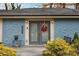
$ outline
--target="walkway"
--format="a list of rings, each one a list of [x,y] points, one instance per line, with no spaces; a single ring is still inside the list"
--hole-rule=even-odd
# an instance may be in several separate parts
[[[24,46],[26,47],[16,48],[17,52],[17,56],[41,56],[41,54],[44,49],[44,47],[42,46]]]

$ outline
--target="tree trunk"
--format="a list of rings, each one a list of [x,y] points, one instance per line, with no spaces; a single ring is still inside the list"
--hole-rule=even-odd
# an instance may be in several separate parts
[[[65,3],[63,3],[63,8],[65,8]]]
[[[49,5],[51,9],[53,4],[53,3],[50,3]]]
[[[12,10],[15,10],[16,9],[14,3],[11,3]]]
[[[5,10],[8,10],[8,7],[6,2],[5,5]]]

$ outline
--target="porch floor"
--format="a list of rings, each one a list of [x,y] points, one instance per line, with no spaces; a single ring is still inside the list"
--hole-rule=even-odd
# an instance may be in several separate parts
[[[42,52],[44,49],[44,47],[42,46],[23,46],[25,47],[17,48],[16,47],[17,52],[17,56],[41,56]]]

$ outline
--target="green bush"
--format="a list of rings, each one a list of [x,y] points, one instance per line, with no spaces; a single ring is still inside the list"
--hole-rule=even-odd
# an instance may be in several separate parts
[[[68,43],[64,40],[62,39],[56,39],[52,41],[48,41],[46,45],[45,44],[46,51],[45,49],[42,53],[42,55],[47,56],[76,56],[77,55],[76,50],[77,49],[75,49]]]
[[[79,33],[75,32],[72,42],[72,43],[79,39],[78,34]]]
[[[5,47],[3,44],[0,44],[0,56],[16,56],[16,51],[12,48]]]
[[[78,33],[75,32],[72,42],[72,46],[78,50],[79,50],[79,38]]]

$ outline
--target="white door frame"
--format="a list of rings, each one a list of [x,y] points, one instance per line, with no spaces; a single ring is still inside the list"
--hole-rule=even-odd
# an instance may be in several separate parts
[[[54,20],[53,20],[51,21],[50,22],[50,40],[54,40]]]
[[[25,20],[25,45],[29,45],[29,21],[27,20]],[[54,40],[54,20],[51,20],[50,23],[50,32],[49,30],[50,34],[50,40]]]
[[[25,45],[29,45],[29,21],[27,20],[25,20]]]

